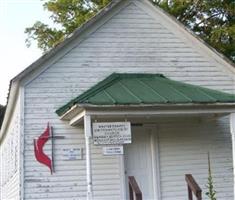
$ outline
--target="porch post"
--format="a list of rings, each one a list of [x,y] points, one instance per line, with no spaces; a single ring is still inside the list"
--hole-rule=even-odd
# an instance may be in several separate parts
[[[235,196],[235,113],[232,113],[230,116],[230,129],[232,138],[232,142],[233,156],[233,172],[234,178],[233,176],[234,180],[234,198]]]
[[[91,129],[91,119],[90,115],[84,115],[84,125],[85,137],[86,155],[86,166],[87,184],[87,200],[92,200],[93,198],[92,178],[91,161],[90,140],[92,136]]]

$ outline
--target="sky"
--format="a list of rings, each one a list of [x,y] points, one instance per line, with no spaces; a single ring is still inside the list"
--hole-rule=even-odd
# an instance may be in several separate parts
[[[6,102],[10,80],[42,55],[42,52],[37,47],[35,42],[30,48],[26,48],[25,40],[27,36],[24,32],[25,28],[31,26],[38,20],[47,23],[51,24],[49,17],[49,13],[43,9],[43,0],[0,0],[0,104],[5,106]]]

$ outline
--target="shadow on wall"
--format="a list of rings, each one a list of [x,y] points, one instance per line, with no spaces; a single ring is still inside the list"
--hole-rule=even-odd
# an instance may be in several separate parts
[[[5,106],[0,105],[0,130],[1,128],[1,127],[3,120],[5,112]]]

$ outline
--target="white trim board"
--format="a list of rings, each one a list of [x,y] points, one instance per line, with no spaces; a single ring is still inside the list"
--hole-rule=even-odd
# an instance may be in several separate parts
[[[139,109],[133,110],[109,110],[105,111],[91,110],[84,110],[80,113],[79,113],[70,119],[68,119],[71,126],[74,126],[81,123],[82,122],[85,115],[90,115],[92,119],[107,119],[124,117],[125,118],[147,118],[154,117],[181,116],[202,116],[200,117],[207,116],[213,116],[218,117],[226,115],[228,115],[234,111],[235,111],[235,109],[206,109],[200,108],[202,109],[197,108],[199,109],[182,109],[162,110],[155,109],[149,110],[137,110]]]

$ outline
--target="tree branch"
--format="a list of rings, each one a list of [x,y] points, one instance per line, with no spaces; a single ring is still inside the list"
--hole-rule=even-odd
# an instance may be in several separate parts
[[[223,14],[223,12],[218,12],[220,13],[216,13],[207,18],[202,20],[198,23],[197,23],[195,27],[197,27],[206,21],[208,21],[208,20],[213,18],[219,15]]]

